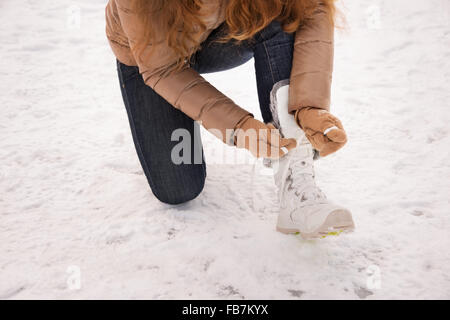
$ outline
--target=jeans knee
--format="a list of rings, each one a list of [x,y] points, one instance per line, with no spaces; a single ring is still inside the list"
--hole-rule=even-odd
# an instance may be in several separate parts
[[[164,203],[172,205],[176,205],[185,203],[190,201],[194,199],[199,196],[204,187],[205,181],[203,178],[203,180],[189,186],[183,189],[161,188],[157,190],[152,189],[153,193],[158,200]]]

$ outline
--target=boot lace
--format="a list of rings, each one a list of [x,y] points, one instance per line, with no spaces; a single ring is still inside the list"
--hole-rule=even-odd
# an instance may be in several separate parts
[[[291,162],[289,170],[290,170],[288,179],[290,183],[287,189],[292,189],[300,202],[304,205],[313,204],[311,203],[317,204],[317,202],[326,202],[326,196],[316,184],[314,178],[313,161],[314,161],[312,157],[304,158],[298,156],[297,153],[292,154],[293,158]]]

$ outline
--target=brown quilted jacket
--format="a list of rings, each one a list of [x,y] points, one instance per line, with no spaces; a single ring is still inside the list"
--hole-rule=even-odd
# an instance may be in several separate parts
[[[171,49],[162,44],[152,53],[144,51],[141,55],[135,54],[136,40],[143,27],[131,11],[128,0],[109,0],[106,9],[106,33],[113,52],[119,61],[130,66],[138,66],[146,84],[151,87],[171,104],[195,120],[201,121],[203,126],[207,129],[218,129],[222,134],[221,138],[226,142],[230,141],[226,133],[234,129],[240,120],[249,115],[247,111],[239,107],[230,99],[216,89],[194,70],[190,68],[186,68],[181,71],[167,74],[166,71],[175,64],[176,59]],[[292,112],[303,107],[311,106],[328,110],[330,103],[330,93],[333,64],[333,47],[334,29],[330,23],[322,5],[309,20],[296,31],[293,61],[290,82],[289,111]],[[204,41],[212,31],[224,21],[225,11],[227,0],[207,0],[207,6],[215,6],[214,14],[206,18],[207,31],[196,34],[195,38],[198,44]]]

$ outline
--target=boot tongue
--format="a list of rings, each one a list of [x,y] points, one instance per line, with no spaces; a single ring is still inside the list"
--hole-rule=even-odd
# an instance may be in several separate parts
[[[317,186],[314,179],[313,158],[313,151],[312,147],[309,143],[305,143],[292,152],[291,157],[290,168],[289,168],[292,179],[292,186],[295,190],[295,193],[301,202],[306,204],[311,202],[313,203],[326,198],[326,197],[323,193]]]

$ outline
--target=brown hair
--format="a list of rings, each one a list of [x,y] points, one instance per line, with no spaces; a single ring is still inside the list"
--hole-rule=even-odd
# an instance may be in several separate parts
[[[173,49],[178,59],[174,69],[181,69],[185,63],[198,49],[200,45],[193,45],[195,42],[192,35],[197,32],[206,30],[206,26],[201,18],[211,13],[203,9],[203,0],[131,0],[133,9],[138,15],[145,27],[146,33],[141,35],[140,47],[138,47],[138,53],[153,42],[163,41]],[[229,31],[220,41],[228,41],[232,39],[239,41],[251,38],[274,20],[280,21],[285,32],[291,33],[296,31],[317,9],[320,3],[326,6],[330,21],[334,24],[335,0],[228,0],[225,21]]]

